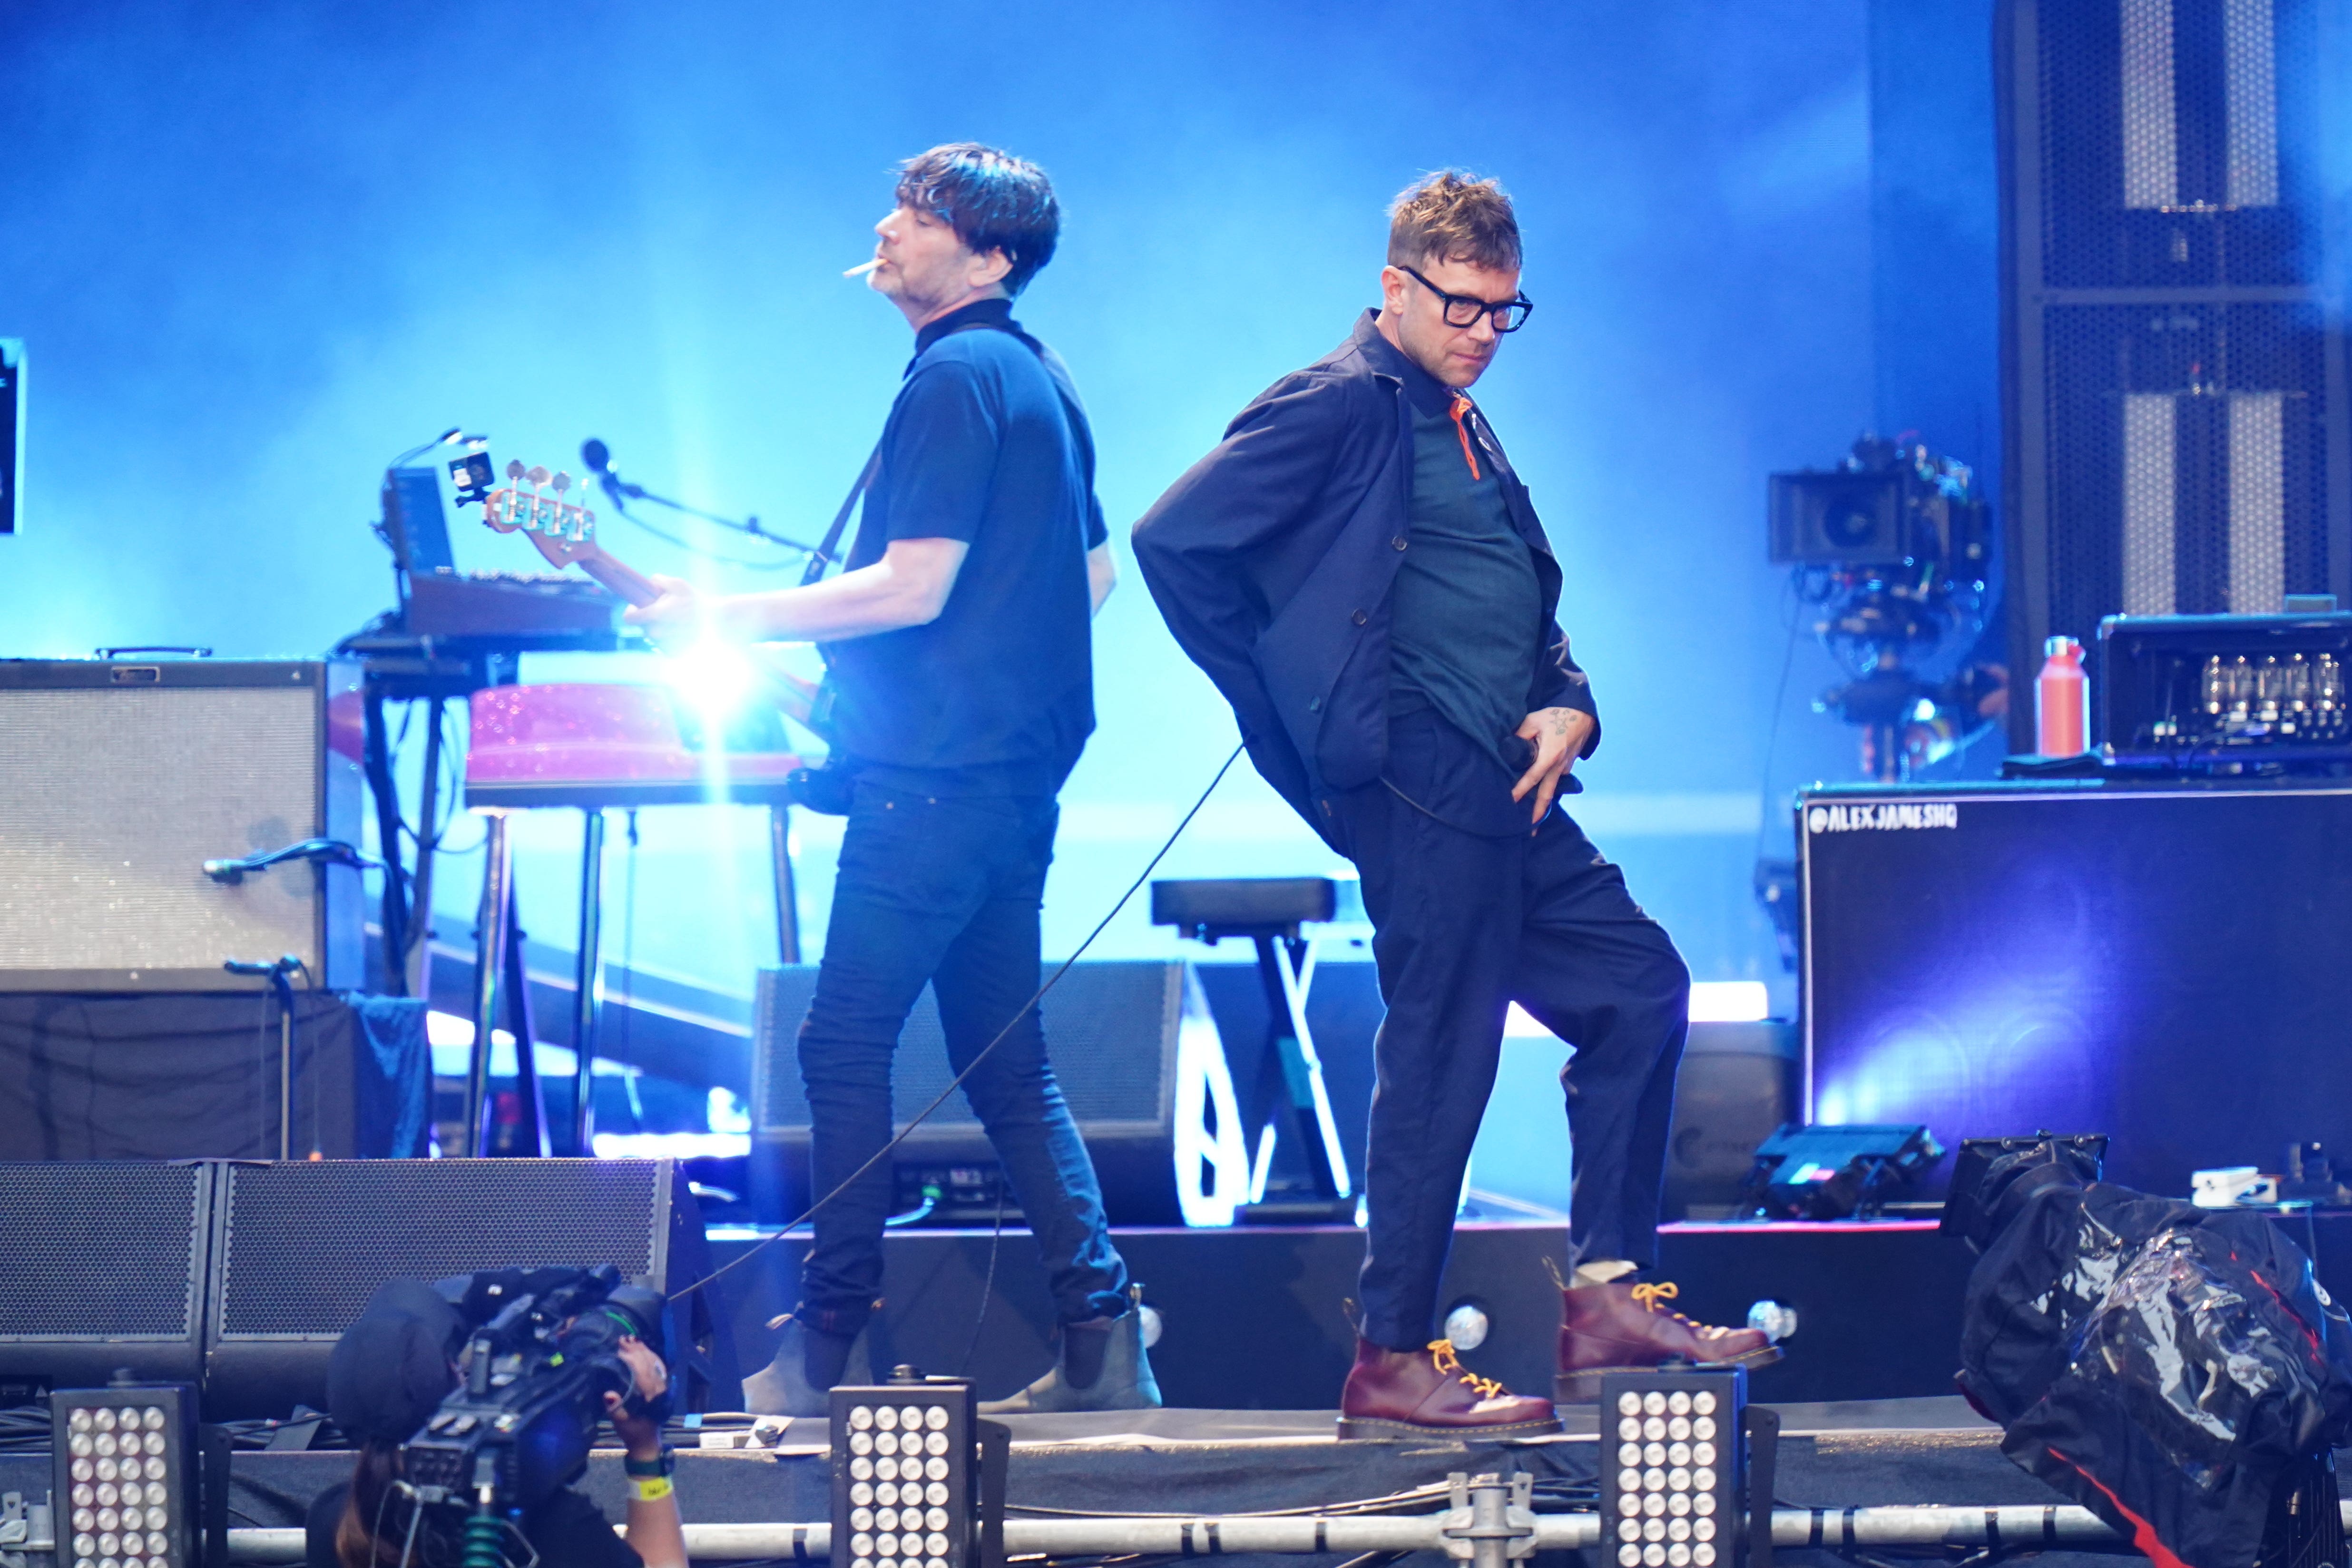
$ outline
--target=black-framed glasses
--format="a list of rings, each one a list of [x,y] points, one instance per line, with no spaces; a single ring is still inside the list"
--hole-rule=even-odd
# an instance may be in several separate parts
[[[1453,294],[1440,289],[1409,265],[1399,267],[1441,300],[1445,322],[1453,328],[1465,329],[1474,326],[1483,314],[1490,319],[1493,330],[1501,334],[1515,331],[1524,325],[1535,304],[1521,293],[1509,301],[1497,303],[1473,296]]]

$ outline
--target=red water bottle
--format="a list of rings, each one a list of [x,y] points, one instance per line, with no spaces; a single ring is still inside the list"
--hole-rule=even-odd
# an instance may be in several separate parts
[[[2073,757],[2089,750],[2089,679],[2084,668],[2082,645],[2072,637],[2055,636],[2045,640],[2046,659],[2036,679],[2037,752],[2044,757]]]

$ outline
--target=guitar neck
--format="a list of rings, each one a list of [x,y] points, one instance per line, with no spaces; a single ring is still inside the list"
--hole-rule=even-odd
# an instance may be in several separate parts
[[[652,604],[660,596],[660,590],[647,577],[598,549],[578,557],[574,563],[601,585],[635,606],[641,607]]]

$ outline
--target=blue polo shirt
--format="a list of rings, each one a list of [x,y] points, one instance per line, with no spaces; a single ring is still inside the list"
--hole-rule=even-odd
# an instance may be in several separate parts
[[[1012,321],[1009,300],[982,300],[925,327],[882,436],[879,465],[846,565],[852,570],[880,561],[891,540],[940,538],[964,541],[971,548],[940,616],[928,625],[823,645],[834,704],[825,729],[844,763],[873,782],[929,795],[1055,795],[1093,730],[1087,552],[1108,537],[1094,488],[1094,449],[1087,420],[1060,359]]]

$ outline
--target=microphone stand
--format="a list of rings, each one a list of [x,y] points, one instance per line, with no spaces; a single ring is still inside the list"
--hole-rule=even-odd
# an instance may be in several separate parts
[[[818,559],[831,561],[824,549],[766,529],[755,513],[740,521],[711,512],[646,489],[644,486],[626,480],[609,463],[593,465],[602,487],[621,516],[629,517],[626,501],[641,500]]]
[[[278,1001],[279,1015],[279,1040],[280,1049],[278,1160],[291,1160],[291,1099],[293,1026],[295,1001],[289,974],[301,963],[290,954],[270,963],[246,963],[235,960],[225,961],[222,968],[233,973],[267,976]]]

